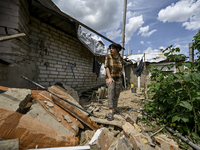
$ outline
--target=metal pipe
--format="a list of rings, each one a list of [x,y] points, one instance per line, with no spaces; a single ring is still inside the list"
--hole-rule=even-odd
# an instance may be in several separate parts
[[[51,91],[39,84],[31,80],[24,76],[21,76],[22,78],[34,84],[42,89],[47,91],[52,94],[61,99],[73,106],[74,106],[83,111],[87,113],[92,116],[97,117],[95,115],[87,111],[80,107],[65,99],[55,93]]]

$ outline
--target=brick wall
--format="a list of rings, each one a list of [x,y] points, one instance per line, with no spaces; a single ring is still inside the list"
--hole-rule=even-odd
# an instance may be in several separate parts
[[[50,86],[58,82],[62,82],[78,91],[79,92],[84,91],[87,89],[101,85],[105,83],[105,78],[98,78],[96,81],[96,74],[92,72],[93,60],[93,55],[78,39],[56,29],[46,24],[31,16],[28,11],[28,5],[26,0],[20,0],[11,8],[16,7],[16,15],[14,20],[16,20],[16,26],[13,27],[16,28],[21,32],[26,33],[26,37],[21,38],[17,40],[13,40],[7,43],[9,51],[21,54],[22,55],[10,55],[10,61],[19,65],[26,61],[34,62],[37,68],[27,75],[32,77],[30,78],[44,86]],[[75,79],[74,79],[72,71],[70,67],[69,63],[77,64],[73,69]],[[105,59],[99,56],[98,60],[103,60]],[[34,77],[30,76],[34,73]],[[11,14],[7,15],[10,16]],[[6,26],[6,24],[3,25]]]

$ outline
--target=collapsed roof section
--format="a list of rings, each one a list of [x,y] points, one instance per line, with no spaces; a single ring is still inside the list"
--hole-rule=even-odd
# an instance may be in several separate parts
[[[144,62],[155,63],[156,63],[167,60],[167,59],[162,52],[158,52],[160,53],[145,53],[145,58]],[[143,58],[144,54],[137,54],[135,55],[131,55],[127,56],[127,60],[133,62],[131,63],[136,64],[138,61],[139,58],[139,61]]]
[[[107,47],[100,41],[98,41],[91,37],[87,36],[87,34],[82,31],[80,27],[81,26],[87,29],[101,37],[108,41],[112,43],[115,43],[101,34],[82,23],[77,20],[68,14],[67,14],[63,12],[50,0],[31,0],[30,2],[29,0],[30,11],[31,15],[48,24],[55,28],[60,30],[70,35],[79,39],[95,56],[105,56],[107,55],[109,51]]]

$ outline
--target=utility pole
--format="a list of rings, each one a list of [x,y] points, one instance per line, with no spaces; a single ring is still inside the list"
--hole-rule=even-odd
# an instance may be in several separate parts
[[[127,4],[127,0],[124,0],[124,8],[123,17],[123,21],[122,34],[121,47],[122,45],[122,52],[121,55],[123,59],[124,54],[124,50],[125,36],[125,31],[126,17],[126,12]]]

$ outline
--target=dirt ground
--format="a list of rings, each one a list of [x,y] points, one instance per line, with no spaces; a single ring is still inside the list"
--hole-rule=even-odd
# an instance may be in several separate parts
[[[153,122],[152,120],[151,125],[147,124],[146,122],[141,120],[142,116],[142,109],[143,111],[145,101],[144,100],[144,94],[140,91],[144,90],[142,88],[139,92],[137,89],[136,93],[132,93],[130,87],[129,89],[125,89],[121,91],[118,103],[117,111],[121,113],[119,114],[115,114],[114,116],[114,120],[123,120],[125,115],[128,114],[130,115],[132,119],[136,122],[138,118],[139,121],[137,122],[143,131],[144,132],[153,132],[160,129],[159,128],[154,120]],[[107,98],[99,101],[95,101],[95,99],[89,100],[90,99],[85,97],[80,99],[80,104],[86,109],[88,109],[90,107],[95,107],[99,110],[95,112],[93,112],[98,118],[105,119],[107,115],[108,111],[108,102]],[[137,112],[133,110],[130,110],[133,108],[140,111],[141,112]]]
[[[129,114],[131,117],[137,124],[141,130],[142,133],[147,134],[150,136],[154,134],[164,134],[168,137],[173,139],[177,141],[181,140],[176,137],[172,135],[164,129],[164,126],[159,124],[155,121],[151,120],[152,121],[147,121],[144,118],[148,117],[141,113],[144,108],[144,104],[148,101],[144,99],[144,93],[140,91],[144,90],[142,88],[139,92],[137,89],[136,93],[132,93],[130,87],[129,89],[125,89],[121,91],[118,103],[117,111],[121,113],[119,114],[115,114],[114,116],[114,120],[119,122],[124,120],[125,122],[125,115]],[[105,120],[108,112],[108,102],[107,98],[97,101],[95,99],[91,99],[84,97],[82,97],[79,102],[86,110],[90,107],[94,107],[95,108],[93,112],[93,114],[97,117]],[[193,149],[186,144],[182,142],[183,146],[178,148],[183,149],[181,148],[190,150]],[[116,128],[112,131],[116,131],[119,133],[123,130],[119,128]],[[107,127],[109,130],[109,126],[104,124],[99,124],[99,126],[103,127]],[[84,134],[86,134],[91,135],[90,130],[86,130]],[[87,142],[83,144],[80,143],[80,145],[86,145],[89,143]],[[133,107],[135,110],[130,111]],[[137,110],[141,111],[139,112],[135,111]],[[82,138],[80,138],[80,141],[82,141]]]

